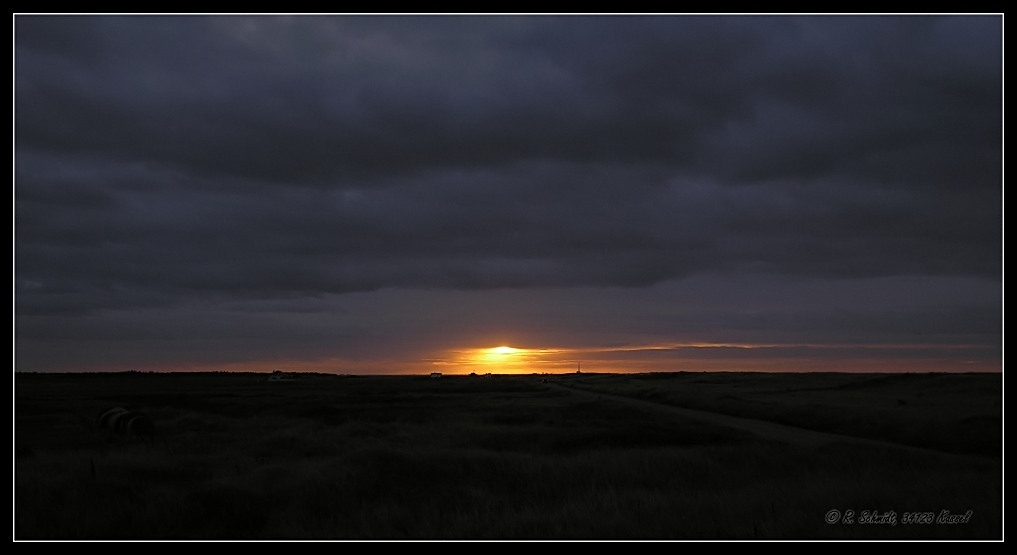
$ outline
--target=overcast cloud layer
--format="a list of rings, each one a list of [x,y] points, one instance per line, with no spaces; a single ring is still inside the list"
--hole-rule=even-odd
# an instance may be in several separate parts
[[[691,342],[803,345],[923,345],[930,360],[943,358],[978,369],[1002,369],[1002,18],[998,16],[909,17],[305,16],[15,16],[14,159],[15,364],[18,370],[233,367],[344,361],[380,372],[444,359],[441,350],[513,341],[522,346],[583,349]]]

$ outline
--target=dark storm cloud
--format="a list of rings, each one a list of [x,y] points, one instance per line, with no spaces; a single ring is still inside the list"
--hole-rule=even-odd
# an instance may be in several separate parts
[[[15,309],[18,316],[93,314],[107,309],[157,308],[192,302],[297,302],[393,288],[423,291],[647,286],[703,276],[784,275],[804,279],[969,276],[998,287],[1002,266],[1002,17],[997,16],[909,17],[475,16],[15,16]],[[972,319],[984,323],[984,305]]]

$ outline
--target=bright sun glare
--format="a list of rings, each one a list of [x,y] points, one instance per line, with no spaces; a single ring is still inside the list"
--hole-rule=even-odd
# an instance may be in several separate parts
[[[484,349],[477,349],[470,358],[474,364],[479,364],[490,367],[498,372],[522,370],[527,361],[527,356],[531,353],[526,349],[519,349],[503,345]]]
[[[560,349],[538,348],[520,348],[508,346],[503,344],[495,347],[473,348],[456,351],[452,358],[453,364],[462,365],[464,370],[470,369],[484,373],[530,373],[550,370],[556,366],[559,358],[564,351]]]
[[[482,349],[477,354],[476,361],[485,364],[503,365],[513,363],[520,363],[525,356],[527,350],[504,346]]]

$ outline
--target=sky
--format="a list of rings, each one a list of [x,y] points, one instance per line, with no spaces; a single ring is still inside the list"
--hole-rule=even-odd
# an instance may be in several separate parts
[[[14,15],[13,158],[14,365],[16,371],[306,371],[354,374],[709,371],[1003,371],[1002,15],[189,15]]]

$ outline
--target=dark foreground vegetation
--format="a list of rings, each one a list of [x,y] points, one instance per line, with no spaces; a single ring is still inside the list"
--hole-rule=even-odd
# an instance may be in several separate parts
[[[711,374],[697,373],[622,375],[386,377],[299,375],[292,381],[270,382],[256,374],[120,374],[15,375],[14,540],[93,539],[191,540],[306,539],[1002,539],[1002,375]],[[668,412],[619,404],[606,394],[617,394],[892,442],[901,446],[863,444],[847,439],[818,445],[765,441],[738,430],[686,419]],[[130,435],[96,428],[95,417],[114,405],[146,413],[156,426],[152,434]],[[543,380],[605,394],[599,399],[552,387]]]

